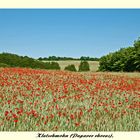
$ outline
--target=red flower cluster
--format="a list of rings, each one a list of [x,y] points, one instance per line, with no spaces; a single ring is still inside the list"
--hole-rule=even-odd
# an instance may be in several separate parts
[[[3,126],[7,130],[57,130],[75,130],[101,130],[99,131],[110,130],[139,130],[138,121],[140,117],[140,77],[132,77],[119,75],[115,75],[108,73],[76,73],[65,71],[55,71],[37,70],[22,68],[2,68],[0,71],[0,109],[5,111],[1,115],[1,122],[0,130],[3,130]],[[16,125],[14,129],[13,124],[12,126],[13,121]]]

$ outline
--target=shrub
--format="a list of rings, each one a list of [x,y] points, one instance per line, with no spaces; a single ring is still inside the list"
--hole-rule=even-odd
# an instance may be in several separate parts
[[[56,62],[47,62],[45,63],[46,67],[45,68],[47,69],[60,70],[60,67],[58,63]]]
[[[86,61],[81,61],[80,65],[79,66],[79,71],[89,71],[90,70],[89,65],[90,64]]]
[[[65,70],[72,71],[77,71],[75,67],[76,66],[72,64],[67,66],[66,65]]]
[[[51,62],[50,65],[51,65],[51,69],[60,70],[60,68],[59,63],[55,62]]]

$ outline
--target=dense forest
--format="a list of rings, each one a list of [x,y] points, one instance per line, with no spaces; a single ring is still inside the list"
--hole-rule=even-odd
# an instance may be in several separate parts
[[[99,70],[102,71],[122,71],[127,72],[140,71],[140,37],[139,39],[135,41],[133,46],[131,47],[125,48],[121,48],[120,50],[113,53],[109,53],[109,54],[104,56],[100,58],[100,63]]]

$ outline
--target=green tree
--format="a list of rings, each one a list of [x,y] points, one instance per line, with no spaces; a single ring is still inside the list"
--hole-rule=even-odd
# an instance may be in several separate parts
[[[79,66],[79,71],[89,71],[90,70],[89,63],[86,61],[81,61],[80,65]]]
[[[132,47],[125,48],[121,48],[120,50],[113,53],[111,53],[107,55],[100,58],[99,65],[100,63],[99,70],[102,71],[125,71],[129,72],[136,71],[140,71],[140,37],[138,40],[134,42],[134,46]]]
[[[0,62],[2,67],[2,64],[4,68],[7,64],[10,67],[22,67],[42,69],[55,69],[59,70],[60,68],[59,64],[57,62],[45,63],[38,60],[36,60],[27,56],[19,56],[15,54],[7,53],[4,53],[0,54]],[[4,64],[6,65],[3,65]]]
[[[75,67],[76,66],[72,64],[67,66],[66,65],[65,70],[72,71],[77,71]]]
[[[137,41],[136,39],[135,43],[134,41],[135,54],[134,56],[135,62],[134,62],[136,66],[136,71],[140,71],[140,36]]]

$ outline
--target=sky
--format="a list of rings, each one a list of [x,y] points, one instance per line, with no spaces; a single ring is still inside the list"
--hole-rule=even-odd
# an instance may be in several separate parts
[[[83,56],[95,57],[99,57],[126,47],[133,46],[134,40],[137,40],[140,35],[140,9],[0,9],[0,53],[7,52],[25,56],[26,55],[34,58],[43,57],[54,56],[52,55],[59,56],[73,57],[77,58]]]

